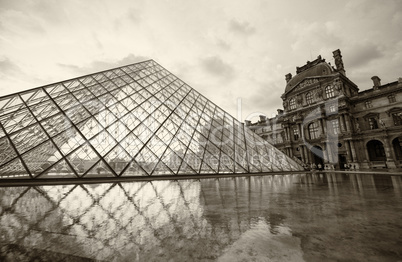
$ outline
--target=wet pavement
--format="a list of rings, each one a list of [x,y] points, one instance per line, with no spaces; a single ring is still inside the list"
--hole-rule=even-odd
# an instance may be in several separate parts
[[[0,261],[402,261],[402,176],[355,174],[297,174],[268,176],[172,181],[139,182],[106,184],[21,187],[0,187]]]

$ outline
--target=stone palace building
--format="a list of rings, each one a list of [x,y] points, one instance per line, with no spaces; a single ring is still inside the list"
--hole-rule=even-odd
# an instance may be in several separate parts
[[[340,50],[335,50],[333,54],[335,62],[335,67],[320,57],[296,69],[296,75],[287,74],[285,91],[282,96],[284,110],[278,109],[278,116],[271,118],[262,115],[257,123],[245,121],[247,126],[257,134],[270,142],[287,155],[306,164],[338,169],[350,168],[355,169],[380,168],[402,168],[402,77],[397,81],[381,85],[381,79],[377,76],[372,76],[373,88],[359,92],[357,85],[350,80],[346,75]]]

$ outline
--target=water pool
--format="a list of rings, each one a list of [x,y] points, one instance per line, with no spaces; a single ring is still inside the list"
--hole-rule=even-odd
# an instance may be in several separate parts
[[[0,187],[0,261],[84,261],[398,261],[402,261],[402,176],[356,174],[302,174],[190,180],[78,185],[20,187]]]

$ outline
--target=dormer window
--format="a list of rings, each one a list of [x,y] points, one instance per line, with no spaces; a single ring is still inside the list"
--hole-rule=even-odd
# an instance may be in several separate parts
[[[296,109],[296,102],[295,98],[291,98],[293,99],[290,99],[289,104],[289,106],[291,110]]]
[[[331,85],[330,85],[326,87],[325,90],[326,98],[331,98],[335,96],[334,87]]]
[[[396,102],[396,98],[394,94],[392,94],[388,96],[389,103],[393,103]]]
[[[372,108],[372,104],[370,100],[366,101],[365,102],[365,108],[368,108],[366,109],[371,108]]]
[[[313,94],[310,92],[309,91],[306,95],[306,101],[308,105],[312,104],[313,102]]]
[[[328,106],[329,112],[332,113],[336,112],[337,110],[336,106],[333,104],[332,104]]]

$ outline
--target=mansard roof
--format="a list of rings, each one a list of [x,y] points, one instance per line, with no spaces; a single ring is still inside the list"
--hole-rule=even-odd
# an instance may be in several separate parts
[[[317,77],[327,76],[331,75],[335,73],[334,69],[319,56],[317,59],[312,62],[308,61],[307,64],[302,67],[297,67],[297,74],[289,80],[289,81],[286,86],[285,90],[285,94],[292,90],[295,87],[306,78]]]

